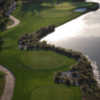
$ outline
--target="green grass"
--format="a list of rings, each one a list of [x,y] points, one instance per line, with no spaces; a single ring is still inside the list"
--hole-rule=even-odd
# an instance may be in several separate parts
[[[75,100],[74,97],[77,100],[81,100],[81,93],[79,87],[70,87],[70,88],[63,85],[60,86],[55,84],[53,81],[53,76],[55,71],[60,71],[69,70],[71,65],[76,63],[77,62],[73,59],[68,58],[64,56],[57,54],[51,51],[46,52],[44,51],[32,51],[28,52],[24,51],[19,51],[19,49],[16,53],[16,51],[11,52],[10,51],[8,55],[8,51],[2,51],[2,55],[1,53],[0,56],[2,59],[0,59],[0,63],[5,66],[14,73],[14,74],[16,78],[16,86],[15,88],[13,100],[23,100],[21,99],[28,100],[39,100],[39,98],[46,100],[50,100],[50,96],[53,99],[55,99],[57,95],[59,99],[57,100],[60,100],[60,98],[63,98],[63,100],[66,100],[67,97],[70,100]],[[48,91],[47,95],[45,97],[45,92]],[[35,59],[36,55],[38,59]],[[35,60],[35,64],[34,65],[34,60]],[[73,97],[69,96],[72,95]],[[76,94],[76,95],[73,94],[77,93]],[[37,96],[40,95],[39,97]],[[5,58],[4,56],[5,54]],[[42,98],[41,96],[42,94]],[[47,58],[49,59],[46,59]]]
[[[55,85],[56,86],[45,86],[41,88],[41,87],[36,90],[32,92],[32,94],[31,98],[33,98],[33,97],[37,99],[35,100],[39,100],[41,96],[41,100],[79,100],[80,96],[79,98],[79,94],[80,94],[75,87],[67,87],[60,85],[59,86]]]
[[[23,64],[27,66],[30,65],[30,68],[37,69],[49,69],[47,70],[52,69],[59,68],[59,67],[70,64],[71,62],[72,64],[72,61],[64,56],[65,57],[61,57],[61,55],[59,54],[57,54],[53,52],[48,51],[44,53],[43,51],[37,51],[39,52],[35,51],[33,52],[29,52],[23,53],[20,55],[20,59],[23,63]],[[50,56],[51,55],[53,56]]]
[[[2,95],[5,83],[4,74],[3,72],[0,72],[0,97]]]
[[[44,26],[47,26],[51,24],[58,26],[82,14],[73,12],[73,8],[74,9],[80,6],[80,5],[85,6],[88,4],[84,3],[80,3],[80,4],[64,2],[65,3],[51,5],[50,3],[46,4],[47,3],[39,4],[26,4],[22,5],[18,3],[16,11],[12,14],[17,17],[21,22],[17,27],[10,29],[4,32],[0,33],[0,36],[3,38],[4,42],[2,46],[2,50],[0,52],[0,64],[3,65],[9,69],[13,73],[16,78],[16,82],[15,86],[14,95],[12,100],[52,100],[77,100],[81,100],[81,93],[79,87],[69,87],[62,85],[58,85],[54,84],[53,79],[54,72],[58,71],[62,71],[69,70],[71,65],[76,63],[76,61],[75,60],[56,53],[51,51],[29,51],[20,51],[17,44],[18,40],[21,35],[35,31]]]

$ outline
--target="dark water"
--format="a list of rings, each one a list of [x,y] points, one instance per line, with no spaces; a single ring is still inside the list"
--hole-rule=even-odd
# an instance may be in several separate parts
[[[54,32],[42,39],[42,40],[46,40],[48,44],[54,44],[55,46],[59,46],[67,49],[71,49],[82,52],[84,55],[88,55],[89,57],[92,61],[95,75],[100,84],[100,73],[99,75],[100,71],[100,8],[99,10],[91,12],[82,16],[60,26],[56,28],[55,32]],[[96,0],[96,2],[100,2],[99,0]]]

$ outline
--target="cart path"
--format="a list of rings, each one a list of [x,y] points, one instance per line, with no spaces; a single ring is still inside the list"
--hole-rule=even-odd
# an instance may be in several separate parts
[[[5,79],[5,85],[3,93],[0,99],[1,100],[11,100],[13,95],[14,88],[15,84],[15,78],[11,72],[7,69],[5,68],[1,65],[0,66],[0,71],[4,72],[6,74]]]
[[[7,29],[13,28],[13,27],[17,26],[20,22],[21,21],[17,19],[13,16],[10,16],[10,19],[13,20],[14,23],[13,24],[8,26]]]

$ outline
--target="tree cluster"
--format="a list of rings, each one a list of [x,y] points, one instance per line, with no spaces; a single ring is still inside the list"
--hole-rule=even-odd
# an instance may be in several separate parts
[[[10,7],[14,1],[15,0],[0,0],[0,31],[4,30],[6,26],[8,20],[8,16],[5,14],[9,11]]]

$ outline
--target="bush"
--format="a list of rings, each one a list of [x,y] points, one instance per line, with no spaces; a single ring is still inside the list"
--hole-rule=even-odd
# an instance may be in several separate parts
[[[2,72],[0,72],[0,77],[4,77],[5,74]]]

